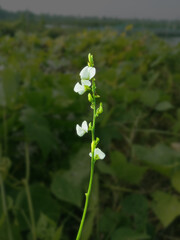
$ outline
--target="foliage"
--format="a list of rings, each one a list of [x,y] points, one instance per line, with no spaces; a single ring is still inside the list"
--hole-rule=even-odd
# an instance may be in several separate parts
[[[71,31],[60,34],[55,38],[47,34],[46,28],[37,33],[27,32],[17,29],[12,36],[3,33],[0,38],[0,141],[2,148],[0,156],[0,170],[5,187],[7,207],[14,240],[31,239],[31,228],[28,205],[23,182],[25,175],[25,142],[29,144],[31,169],[30,174],[30,187],[35,219],[37,236],[39,240],[74,239],[77,231],[82,213],[83,194],[87,188],[90,165],[89,155],[90,150],[87,146],[89,139],[86,135],[83,140],[77,137],[74,126],[83,120],[89,106],[84,95],[80,98],[73,92],[73,88],[79,77],[77,73],[86,64],[84,60],[90,51],[96,60],[98,88],[105,104],[103,117],[99,117],[97,130],[100,137],[103,149],[107,156],[105,161],[98,161],[93,189],[94,193],[83,235],[84,240],[149,239],[157,240],[176,239],[180,236],[179,224],[180,218],[180,145],[179,140],[180,132],[180,73],[180,45],[172,47],[150,33],[127,35],[125,31],[122,35],[112,30]],[[7,228],[6,219],[2,209],[2,198],[0,198],[0,239],[7,240]],[[91,120],[90,114],[87,120]]]

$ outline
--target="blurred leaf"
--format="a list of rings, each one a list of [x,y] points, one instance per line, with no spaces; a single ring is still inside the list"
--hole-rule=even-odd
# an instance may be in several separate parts
[[[40,184],[35,184],[30,187],[32,202],[34,210],[34,213],[36,221],[38,220],[41,213],[44,213],[48,217],[55,221],[57,221],[58,218],[60,214],[60,209],[58,204],[56,200],[51,197],[50,193],[46,187]],[[29,210],[27,202],[27,197],[25,191],[26,190],[23,190],[19,192],[19,193],[16,200],[16,204],[15,204],[18,216],[19,221],[22,228],[26,230],[27,226],[26,222],[24,218],[24,214],[29,217]]]
[[[138,233],[135,231],[129,228],[123,227],[118,229],[117,229],[112,236],[111,240],[121,240],[119,239],[126,240],[141,240],[150,239],[148,235],[144,233]]]
[[[171,148],[163,144],[158,144],[152,148],[144,147],[145,146],[134,145],[134,152],[136,156],[139,160],[144,162],[150,166],[154,169],[162,174],[170,177],[174,169],[176,169],[180,164],[179,157],[180,159],[180,153],[177,152]]]
[[[100,172],[104,174],[108,174],[113,175],[114,173],[111,167],[103,161],[98,161],[96,164],[96,165]]]
[[[146,229],[147,222],[148,218],[148,204],[147,199],[143,196],[139,194],[131,194],[127,196],[122,200],[122,212],[128,216],[131,220],[133,222],[132,225],[135,226],[135,229],[141,232],[145,231]]]
[[[180,215],[180,202],[176,196],[160,191],[156,191],[153,195],[153,197],[152,208],[154,212],[164,226],[165,227],[167,227],[176,217]]]
[[[52,239],[53,240],[61,240],[63,231],[63,225],[61,225],[56,231]]]
[[[173,175],[171,179],[172,186],[179,192],[180,192],[180,171],[176,171]]]
[[[1,102],[4,107],[4,105],[8,105],[13,104],[17,96],[18,92],[18,87],[19,77],[18,73],[10,69],[5,69],[2,73],[2,79],[0,79],[0,93],[2,93],[2,95],[1,96],[3,101]]]
[[[157,111],[165,111],[169,110],[173,108],[173,106],[170,102],[166,101],[165,101],[158,103],[155,108]]]
[[[45,214],[41,213],[41,214],[37,223],[37,235],[38,239],[45,240],[52,240],[53,237],[55,233],[56,226],[55,222],[48,218]]]
[[[112,232],[116,226],[120,219],[120,217],[119,213],[116,212],[111,209],[110,210],[107,206],[103,212],[99,222],[100,228],[101,231],[108,234]]]
[[[59,172],[59,173],[54,174],[52,183],[51,188],[52,193],[59,199],[76,205],[80,207],[81,205],[82,197],[81,186],[76,185],[71,179],[66,179],[66,176]]]
[[[114,172],[118,178],[128,183],[133,184],[139,184],[143,177],[147,169],[146,167],[142,167],[134,164],[132,163],[127,162],[126,158],[121,152],[115,151],[111,153],[111,166]]]
[[[70,169],[63,172],[57,172],[53,177],[51,186],[51,190],[55,196],[62,200],[76,205],[80,207],[83,195],[82,188],[83,190],[83,182],[86,177],[90,175],[90,159],[88,155],[89,151],[89,147],[85,146],[76,154],[77,155],[71,157],[70,164]]]
[[[141,94],[141,98],[140,98],[142,103],[145,105],[149,107],[153,107],[156,104],[159,99],[159,92],[158,90],[154,90],[146,89],[147,90],[143,90]]]
[[[23,112],[21,119],[24,124],[25,128],[25,133],[29,141],[35,141],[39,146],[42,152],[44,157],[48,157],[47,156],[52,149],[56,144],[56,140],[49,128],[48,124],[46,120],[43,116],[39,115],[41,114],[35,111],[37,110],[32,109],[28,108],[30,109],[25,109]]]

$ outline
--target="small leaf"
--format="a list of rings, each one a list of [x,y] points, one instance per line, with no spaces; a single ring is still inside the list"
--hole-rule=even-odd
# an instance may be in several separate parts
[[[122,227],[122,228],[117,229],[112,236],[111,240],[121,240],[119,239],[126,240],[143,240],[150,239],[148,235],[144,233],[138,233],[135,231],[131,229],[126,227]]]
[[[142,179],[147,169],[146,167],[142,167],[134,164],[132,163],[127,162],[126,157],[120,152],[116,151],[111,153],[111,166],[113,170],[117,177],[122,180],[128,183],[133,184],[138,184]]]
[[[180,215],[180,202],[177,197],[161,191],[158,191],[153,194],[153,198],[154,200],[152,204],[152,208],[154,212],[164,226],[165,227],[166,227],[175,220],[176,217]]]
[[[173,106],[170,102],[166,101],[165,101],[158,103],[155,108],[157,111],[165,111],[169,110],[173,108]]]
[[[176,171],[178,172],[175,172],[175,175],[174,173],[171,179],[172,186],[179,192],[180,192],[180,171]]]

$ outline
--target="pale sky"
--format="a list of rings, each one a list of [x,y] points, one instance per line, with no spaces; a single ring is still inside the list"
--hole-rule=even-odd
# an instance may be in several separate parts
[[[5,9],[14,11],[21,10],[29,10],[35,13],[47,13],[64,15],[85,16],[111,17],[126,18],[135,18],[166,19],[180,19],[180,0],[0,0],[0,6]]]

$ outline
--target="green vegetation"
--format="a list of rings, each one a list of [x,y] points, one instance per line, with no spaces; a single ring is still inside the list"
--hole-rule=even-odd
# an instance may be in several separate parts
[[[92,196],[82,236],[82,240],[134,240],[147,239],[158,240],[179,239],[180,233],[180,104],[180,45],[172,47],[151,33],[135,33],[128,34],[128,29],[120,34],[112,29],[94,30],[46,28],[40,23],[26,30],[21,24],[11,28],[14,34],[4,31],[0,37],[0,179],[1,183],[0,212],[0,240],[64,240],[75,239],[81,217],[89,178],[90,164],[89,151],[90,153],[88,134],[82,139],[76,135],[75,125],[86,119],[90,123],[92,115],[85,114],[90,110],[86,95],[79,97],[73,90],[75,84],[79,79],[78,73],[85,64],[87,55],[90,51],[94,56],[98,79],[97,86],[104,105],[104,114],[97,119],[97,134],[100,138],[106,157],[105,161],[97,161],[92,191]],[[3,22],[0,26],[12,26],[15,22]]]

